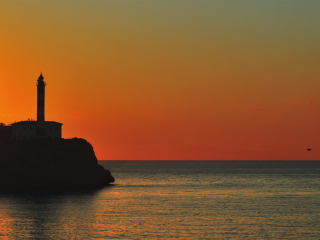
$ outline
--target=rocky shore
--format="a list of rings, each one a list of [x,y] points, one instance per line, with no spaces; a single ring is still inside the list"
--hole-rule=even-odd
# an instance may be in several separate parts
[[[83,139],[74,138],[74,139],[41,140],[19,141],[11,141],[0,143],[0,190],[11,190],[18,191],[62,189],[75,190],[101,188],[115,181],[110,172],[99,165],[92,146],[90,143]]]

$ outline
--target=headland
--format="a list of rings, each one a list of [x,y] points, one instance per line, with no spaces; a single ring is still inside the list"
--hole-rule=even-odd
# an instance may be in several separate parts
[[[45,121],[45,91],[46,83],[41,72],[37,82],[37,121],[31,118],[26,121],[15,122],[8,125],[0,122],[0,191],[7,190],[20,191],[61,189],[76,190],[99,188],[110,184],[114,179],[109,171],[104,169],[98,162],[91,144],[85,140],[76,138],[70,139],[62,139],[62,123],[51,121]]]
[[[74,138],[72,139],[36,139],[25,141],[8,141],[0,143],[0,190],[26,191],[33,190],[47,190],[56,189],[77,190],[101,188],[115,181],[110,172],[99,165],[92,146],[90,143],[83,139]]]

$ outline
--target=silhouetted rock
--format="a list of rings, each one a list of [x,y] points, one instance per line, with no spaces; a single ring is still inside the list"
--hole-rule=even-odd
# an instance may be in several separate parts
[[[0,143],[0,190],[28,190],[51,189],[86,189],[99,188],[110,184],[114,179],[109,171],[104,169],[98,162],[93,149],[92,145],[83,139],[73,139],[39,140],[21,141],[13,141]]]

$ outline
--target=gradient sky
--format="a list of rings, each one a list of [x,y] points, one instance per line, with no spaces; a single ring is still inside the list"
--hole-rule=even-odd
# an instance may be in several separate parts
[[[80,137],[87,139],[93,146],[99,160],[118,159],[259,159],[320,159],[320,0],[270,0],[220,0],[99,0],[95,1],[83,0],[20,0],[0,0],[0,122],[8,123],[36,117],[36,82],[42,70],[46,83],[46,120],[63,122],[63,138]],[[308,153],[307,148],[314,149]]]

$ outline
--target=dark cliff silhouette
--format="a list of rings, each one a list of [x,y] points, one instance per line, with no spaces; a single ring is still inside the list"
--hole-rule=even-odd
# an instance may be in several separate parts
[[[27,141],[8,141],[0,143],[0,190],[27,190],[74,189],[76,190],[100,188],[110,184],[114,179],[109,171],[104,169],[98,162],[93,149],[92,145],[83,139],[73,138],[75,139],[68,139],[42,140],[38,139]]]

